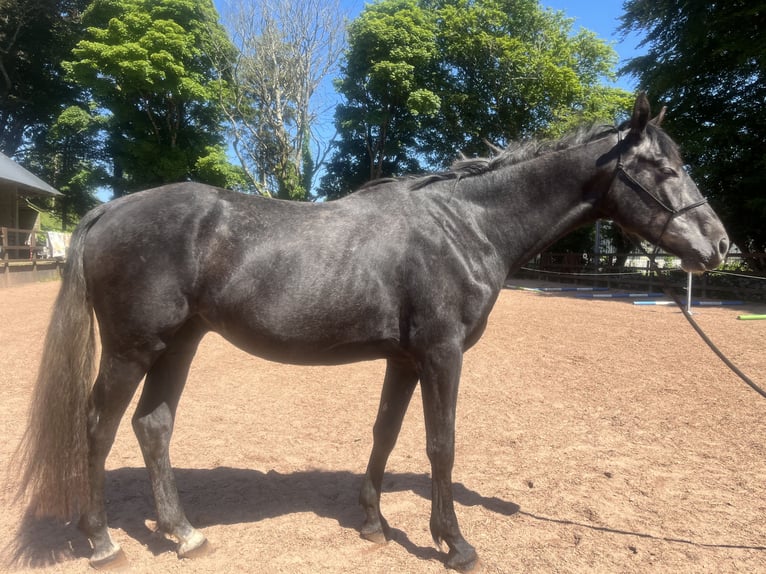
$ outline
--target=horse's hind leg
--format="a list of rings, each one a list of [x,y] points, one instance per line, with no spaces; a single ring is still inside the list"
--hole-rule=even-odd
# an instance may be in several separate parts
[[[177,551],[179,557],[188,557],[206,547],[206,540],[203,534],[191,526],[181,506],[169,456],[169,447],[177,406],[186,381],[191,362],[204,331],[199,325],[189,322],[181,329],[168,344],[167,348],[149,370],[141,397],[132,421],[150,477],[158,515],[158,525],[161,530],[177,539],[179,543]]]
[[[80,528],[91,541],[93,552],[89,563],[95,568],[105,567],[120,562],[123,556],[121,549],[111,538],[108,530],[105,503],[105,462],[114,440],[121,419],[149,363],[148,357],[142,360],[137,357],[127,358],[103,350],[99,372],[90,395],[88,419],[88,466],[90,494],[87,508],[83,509],[79,524]]]
[[[394,447],[401,428],[402,422],[419,377],[411,365],[401,364],[388,360],[379,408],[373,431],[374,442],[360,494],[359,501],[365,512],[365,521],[360,533],[363,537],[374,542],[382,543],[386,541],[388,526],[380,511],[380,500],[383,475],[388,458]]]

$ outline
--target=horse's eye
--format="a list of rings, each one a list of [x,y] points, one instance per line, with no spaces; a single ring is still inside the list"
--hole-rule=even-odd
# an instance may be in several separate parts
[[[677,174],[676,170],[670,167],[666,166],[660,168],[660,172],[664,175],[668,177],[672,177],[677,175]]]

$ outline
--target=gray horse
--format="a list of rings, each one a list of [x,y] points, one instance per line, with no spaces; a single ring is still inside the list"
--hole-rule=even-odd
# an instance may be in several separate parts
[[[385,357],[387,367],[369,462],[359,498],[365,514],[362,536],[383,543],[390,532],[379,506],[384,470],[415,387],[420,382],[426,422],[426,449],[432,468],[432,505],[430,528],[435,541],[449,546],[446,565],[465,572],[476,564],[477,552],[461,535],[453,504],[452,481],[456,403],[463,355],[482,335],[490,312],[507,276],[553,241],[580,226],[603,217],[680,257],[685,270],[699,272],[719,266],[728,250],[728,239],[722,224],[685,171],[676,145],[651,117],[647,98],[640,94],[630,120],[619,127],[591,127],[554,142],[516,147],[491,159],[463,160],[446,173],[374,182],[342,200],[318,204],[294,203],[244,195],[195,183],[182,183],[137,193],[100,206],[85,216],[73,235],[69,257],[44,348],[28,429],[20,449],[24,466],[21,486],[34,512],[66,518],[80,516],[79,526],[94,546],[91,563],[98,568],[124,557],[108,531],[104,491],[105,461],[121,419],[142,378],[147,377],[132,422],[150,475],[160,528],[177,539],[180,558],[205,550],[207,538],[188,522],[180,502],[168,455],[176,410],[195,351],[204,334],[213,330],[244,350],[275,361],[305,364],[331,364]],[[103,348],[94,384],[94,312]],[[220,400],[236,400],[236,389]]]

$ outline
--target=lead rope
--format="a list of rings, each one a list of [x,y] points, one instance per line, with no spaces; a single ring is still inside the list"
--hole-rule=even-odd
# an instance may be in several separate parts
[[[689,311],[683,304],[665,277],[660,274],[659,270],[654,261],[655,252],[650,255],[651,270],[654,271],[662,284],[663,291],[668,297],[672,299],[692,327],[701,338],[726,366],[744,382],[761,396],[766,398],[766,391],[758,385],[734,364],[712,341],[694,319]]]
[[[761,396],[766,398],[766,391],[758,385],[736,366],[711,340],[693,318],[690,312],[684,306],[665,277],[662,276],[655,260],[660,248],[660,242],[672,220],[677,216],[707,203],[706,198],[678,209],[670,207],[659,198],[648,190],[638,181],[625,171],[620,152],[619,151],[618,159],[613,178],[607,193],[609,192],[619,176],[623,178],[629,187],[646,194],[668,212],[668,216],[657,239],[654,243],[654,248],[651,254],[646,251],[641,244],[632,237],[634,243],[644,255],[648,257],[650,264],[650,270],[654,272],[662,284],[663,292],[673,300],[689,323],[701,338],[726,366],[744,382]],[[618,147],[622,140],[620,131],[616,128]]]
[[[648,259],[650,264],[650,271],[653,271],[661,283],[663,292],[675,303],[691,326],[708,346],[728,368],[744,382],[761,396],[766,398],[766,391],[758,385],[734,364],[713,342],[694,319],[692,315],[679,298],[668,281],[661,273],[659,268],[656,263],[655,259],[659,249],[659,243],[664,233],[673,217],[671,213],[663,229],[653,250],[652,253],[647,252],[637,240],[633,242]]]

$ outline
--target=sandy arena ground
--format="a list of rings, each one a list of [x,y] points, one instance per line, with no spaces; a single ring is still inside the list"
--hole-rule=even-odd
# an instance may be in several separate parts
[[[699,339],[678,311],[668,307],[637,307],[623,300],[591,301],[507,289],[501,295],[482,341],[466,355],[458,408],[455,496],[463,534],[480,552],[480,573],[535,572],[766,572],[766,402],[736,378]],[[181,495],[191,522],[203,529],[216,552],[193,560],[177,560],[172,542],[153,532],[154,509],[146,472],[126,415],[108,462],[108,510],[113,534],[130,560],[125,573],[444,573],[444,554],[436,550],[429,534],[430,487],[420,395],[416,393],[386,475],[382,507],[396,538],[382,547],[359,538],[362,515],[356,501],[369,450],[384,366],[381,362],[317,368],[282,366],[248,356],[211,334],[200,347],[180,408],[171,452]],[[0,368],[0,467],[6,469],[22,433],[45,330],[58,283],[0,289],[2,348]],[[12,477],[0,500],[5,517],[0,526],[0,571],[88,572],[89,545],[73,526],[29,519],[12,497]],[[701,308],[694,316],[735,363],[758,382],[766,384],[766,321],[738,321],[737,314],[764,311],[764,307]]]

